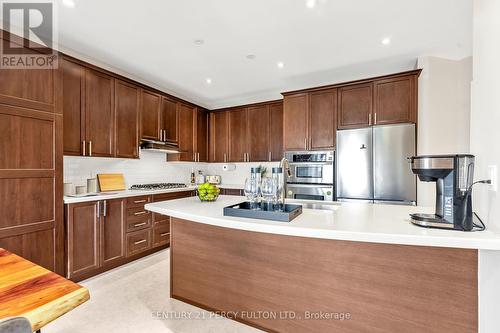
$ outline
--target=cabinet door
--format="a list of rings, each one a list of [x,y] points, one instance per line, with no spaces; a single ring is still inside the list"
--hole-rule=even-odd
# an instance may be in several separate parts
[[[198,155],[198,162],[208,162],[208,116],[206,110],[198,109],[196,113],[197,118],[196,123],[196,147],[195,151]]]
[[[183,152],[177,155],[180,161],[194,161],[194,143],[195,115],[196,109],[191,106],[186,104],[180,103],[179,108],[178,116],[179,132],[179,149]]]
[[[401,77],[375,81],[374,86],[374,124],[390,124],[399,123],[416,122],[417,99],[416,96],[416,75]]]
[[[210,113],[210,162],[227,162],[228,138],[228,111],[221,111],[219,112],[214,112]]]
[[[179,121],[180,103],[172,99],[166,98],[168,97],[163,97],[162,100],[161,123],[161,128],[164,132],[163,133],[162,140],[165,141],[177,143],[179,140],[179,136],[180,132],[179,125],[180,127]],[[185,118],[182,119],[185,120]]]
[[[371,82],[366,84],[361,84],[343,87],[339,89],[338,108],[338,129],[358,128],[372,125],[372,110],[373,92],[372,94],[373,86]]]
[[[284,150],[307,150],[308,130],[308,96],[305,92],[300,94],[292,95],[288,95],[284,97],[284,107],[283,116],[284,120],[283,125],[283,140]]]
[[[61,63],[62,68],[63,84],[63,142],[65,155],[83,155],[83,142],[85,139],[85,126],[84,97],[85,71],[84,67],[70,61],[63,59]]]
[[[248,119],[247,126],[248,131],[247,135],[248,139],[248,152],[250,161],[269,161],[269,128],[270,126],[269,109],[267,105],[260,105],[262,106],[249,107],[247,110],[247,115]]]
[[[142,94],[141,123],[141,138],[155,140],[160,140],[160,120],[161,96],[152,92],[146,90],[142,90],[141,96]]]
[[[333,149],[335,146],[337,106],[337,90],[335,89],[324,91],[312,92],[309,97],[310,102],[309,113],[309,141],[309,149],[315,150],[326,149]]]
[[[128,83],[116,79],[115,84],[115,107],[116,127],[115,131],[116,147],[116,157],[131,158],[138,158],[139,130],[139,104],[140,92],[138,87]]]
[[[69,264],[68,269],[68,277],[71,278],[78,275],[87,273],[100,268],[100,230],[99,226],[100,220],[100,201],[89,202],[72,204],[67,205],[67,232],[68,260]]]
[[[114,153],[114,92],[113,78],[105,74],[90,69],[86,69],[86,137],[89,145],[87,156],[113,157]]]
[[[229,145],[228,156],[228,161],[233,162],[245,162],[245,155],[248,151],[247,147],[247,115],[246,108],[238,109],[232,110],[228,112],[229,116],[228,124],[229,128],[229,137],[228,141]]]
[[[125,257],[125,233],[124,231],[125,199],[114,199],[112,200],[107,200],[103,202],[102,220],[101,227],[101,262],[103,266],[107,265],[111,265],[116,261]]]
[[[270,124],[269,135],[269,152],[270,161],[280,161],[283,156],[283,102],[271,104],[269,106],[269,119]]]

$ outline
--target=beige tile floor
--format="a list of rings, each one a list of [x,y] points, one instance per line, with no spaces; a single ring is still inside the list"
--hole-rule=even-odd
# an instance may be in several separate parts
[[[72,311],[57,319],[42,329],[42,333],[121,333],[192,332],[253,333],[261,331],[225,318],[215,318],[211,313],[179,301],[169,298],[169,251],[168,249],[82,282],[80,283],[89,289],[91,296],[89,301]],[[154,317],[156,312],[162,312],[164,316],[171,316],[172,311],[177,317],[184,315],[205,319],[158,319]]]

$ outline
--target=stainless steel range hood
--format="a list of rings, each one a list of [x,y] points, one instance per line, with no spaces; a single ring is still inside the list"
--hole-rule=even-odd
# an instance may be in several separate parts
[[[150,151],[161,152],[171,154],[176,154],[180,153],[180,151],[177,143],[159,141],[142,139],[140,143],[140,149],[146,151]]]

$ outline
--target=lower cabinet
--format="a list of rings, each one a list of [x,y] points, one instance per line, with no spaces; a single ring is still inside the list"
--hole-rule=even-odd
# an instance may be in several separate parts
[[[67,278],[78,281],[90,277],[131,261],[165,247],[170,244],[170,217],[149,212],[144,209],[144,205],[151,202],[164,201],[187,197],[194,195],[192,190],[159,194],[70,204],[65,205],[66,228],[67,232],[66,242],[67,250]]]

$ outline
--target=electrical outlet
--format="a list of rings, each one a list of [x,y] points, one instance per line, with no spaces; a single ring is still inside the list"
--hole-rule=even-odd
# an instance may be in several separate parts
[[[497,174],[498,176],[497,170],[497,166],[495,165],[489,165],[488,168],[489,179],[491,180],[490,189],[492,191],[497,192],[498,182]]]

